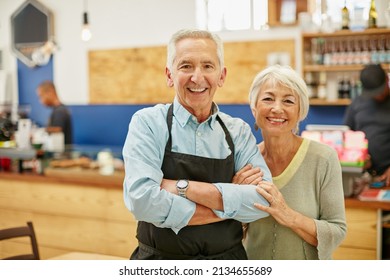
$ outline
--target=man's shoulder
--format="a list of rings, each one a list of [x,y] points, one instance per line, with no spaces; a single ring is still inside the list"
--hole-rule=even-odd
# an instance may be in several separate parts
[[[156,105],[148,107],[143,108],[134,113],[134,116],[137,116],[143,118],[154,118],[160,116],[166,116],[167,114],[168,109],[170,105],[171,104],[156,104]]]
[[[230,132],[235,131],[239,133],[243,131],[241,130],[246,130],[250,131],[250,127],[248,123],[247,123],[242,119],[238,117],[234,117],[220,111],[219,113],[218,111],[218,115],[221,119],[227,128]]]
[[[70,111],[68,107],[63,104],[60,105],[53,108],[53,114],[68,114],[66,115],[70,114]]]
[[[231,124],[247,124],[244,120],[238,117],[234,117],[230,115],[220,111],[219,110],[218,115],[221,119],[226,125]]]

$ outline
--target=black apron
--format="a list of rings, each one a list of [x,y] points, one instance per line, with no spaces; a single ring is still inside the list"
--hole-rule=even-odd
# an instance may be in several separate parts
[[[241,223],[235,220],[230,219],[219,222],[204,225],[194,226],[187,226],[181,229],[178,234],[174,233],[170,228],[159,228],[149,223],[142,221],[138,222],[137,237],[139,245],[133,253],[130,259],[138,260],[155,259],[153,260],[172,259],[178,260],[181,259],[224,259],[228,260],[237,259],[248,259],[242,243],[243,236]],[[234,164],[234,144],[226,127],[218,115],[217,118],[225,133],[225,138],[229,145],[231,153],[226,159],[215,159],[196,156],[187,154],[177,153],[171,151],[172,143],[171,131],[173,115],[173,105],[171,105],[168,111],[167,118],[169,137],[166,147],[162,168],[164,174],[164,178],[173,180],[184,179],[211,183],[222,182],[230,183],[235,173]]]

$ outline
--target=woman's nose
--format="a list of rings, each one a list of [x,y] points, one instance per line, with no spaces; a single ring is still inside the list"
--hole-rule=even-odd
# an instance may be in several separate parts
[[[272,107],[272,111],[277,112],[281,112],[283,110],[282,105],[280,102],[275,102]]]

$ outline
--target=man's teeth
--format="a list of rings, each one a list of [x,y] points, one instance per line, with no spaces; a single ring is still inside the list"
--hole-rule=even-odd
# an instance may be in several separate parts
[[[196,92],[202,92],[206,89],[205,88],[201,88],[199,89],[190,89],[191,91]]]

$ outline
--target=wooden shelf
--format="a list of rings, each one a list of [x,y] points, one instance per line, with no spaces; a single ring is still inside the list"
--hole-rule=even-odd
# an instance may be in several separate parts
[[[360,64],[355,64],[357,65],[305,65],[303,66],[303,70],[306,72],[329,72],[348,71],[360,71],[364,66]]]
[[[303,67],[303,71],[306,72],[333,72],[356,71],[360,71],[364,68],[364,64],[352,64],[348,65],[304,65]],[[381,64],[384,70],[385,69],[390,69],[390,64]]]
[[[310,101],[310,105],[319,106],[348,106],[351,102],[351,100],[349,99],[338,99],[334,101],[329,101],[325,99],[313,98],[311,98]]]
[[[326,42],[337,38],[338,41],[350,40],[354,38],[367,40],[375,38],[390,37],[390,28],[375,28],[373,29],[368,29],[355,31],[353,30],[341,30],[329,33],[316,32],[310,33],[301,33],[302,45],[302,77],[312,81],[305,81],[311,84],[320,84],[320,79],[325,77],[327,82],[329,80],[335,81],[340,75],[347,76],[356,81],[358,78],[360,71],[364,68],[365,64],[336,64],[332,65],[314,64],[321,61],[320,56],[324,54]],[[310,100],[310,104],[317,106],[347,106],[351,103],[351,99],[339,99],[334,101],[330,101],[323,99],[314,98]],[[390,63],[382,63],[382,68],[386,71],[390,71]],[[314,52],[318,55],[313,55]]]
[[[302,33],[302,38],[305,39],[316,38],[321,37],[319,38],[326,37],[333,37],[354,36],[360,36],[373,35],[377,35],[390,34],[390,28],[376,28],[372,29],[368,29],[355,31],[351,30],[340,30],[330,33],[317,32],[315,33]]]

